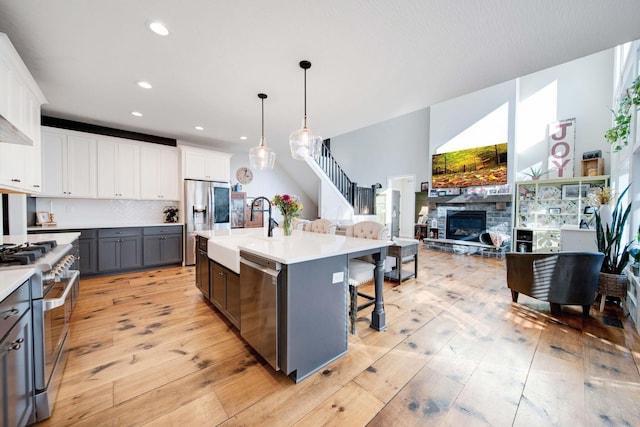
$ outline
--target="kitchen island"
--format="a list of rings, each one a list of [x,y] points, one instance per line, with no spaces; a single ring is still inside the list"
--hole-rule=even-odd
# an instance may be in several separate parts
[[[384,241],[308,232],[295,229],[291,236],[282,236],[282,229],[275,229],[273,237],[267,237],[265,229],[239,229],[203,231],[198,232],[200,249],[204,241],[208,242],[208,259],[197,257],[196,269],[203,273],[203,262],[208,262],[210,286],[207,290],[199,286],[204,295],[240,329],[242,337],[277,370],[281,370],[297,383],[347,352],[348,334],[348,259],[371,254],[375,261],[375,282],[376,297],[370,327],[380,331],[386,329],[383,295],[383,269],[388,242]],[[222,276],[227,276],[225,289],[216,289],[216,282]],[[234,313],[235,300],[239,300],[238,313]],[[256,275],[261,271],[270,271],[269,276]],[[267,262],[255,264],[256,258]],[[223,301],[214,295],[223,295]]]

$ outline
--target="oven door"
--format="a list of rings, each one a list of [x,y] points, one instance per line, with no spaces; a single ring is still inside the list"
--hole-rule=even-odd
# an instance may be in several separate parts
[[[66,360],[65,348],[65,344],[69,330],[69,326],[72,309],[72,299],[73,289],[79,278],[79,272],[70,270],[65,278],[54,284],[48,291],[43,299],[43,322],[44,326],[43,330],[44,342],[44,378],[48,389],[51,385],[51,380],[55,374],[61,375],[65,365],[57,366],[59,360]]]
[[[67,358],[67,340],[69,332],[69,325],[72,308],[72,296],[73,288],[79,280],[79,272],[70,270],[61,281],[50,286],[46,292],[43,299],[34,299],[34,365],[36,389],[35,403],[36,407],[36,423],[49,418],[55,402]]]

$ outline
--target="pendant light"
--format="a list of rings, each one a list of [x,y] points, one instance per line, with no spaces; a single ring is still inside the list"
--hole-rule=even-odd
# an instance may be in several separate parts
[[[292,157],[300,161],[306,157],[318,158],[322,142],[322,138],[319,136],[314,136],[308,125],[306,106],[306,72],[311,66],[311,61],[304,60],[299,63],[299,65],[304,71],[304,115],[302,123],[302,128],[295,131],[290,134],[289,140]]]
[[[267,95],[263,93],[259,93],[258,96],[261,100],[262,106],[262,131],[260,141],[258,146],[251,148],[249,154],[250,165],[252,169],[262,170],[269,169],[273,169],[275,164],[276,154],[270,148],[265,145],[264,128],[264,101],[267,97]]]

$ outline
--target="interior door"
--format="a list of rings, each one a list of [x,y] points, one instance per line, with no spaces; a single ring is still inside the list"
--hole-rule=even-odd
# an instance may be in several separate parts
[[[392,190],[391,193],[391,236],[395,237],[399,237],[400,229],[400,190]]]

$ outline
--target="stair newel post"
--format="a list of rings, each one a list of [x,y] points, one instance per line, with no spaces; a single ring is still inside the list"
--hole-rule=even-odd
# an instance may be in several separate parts
[[[359,213],[359,206],[355,206],[357,205],[356,201],[357,183],[352,181],[349,190],[349,201],[357,212]]]

